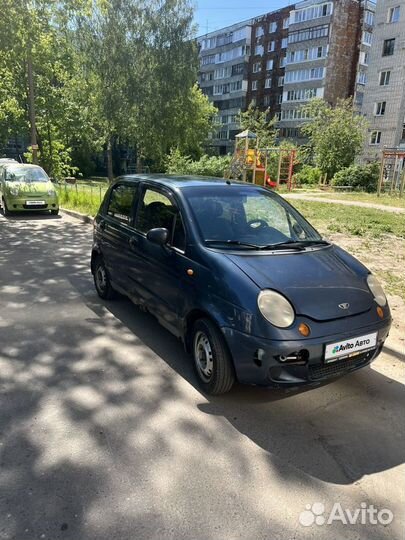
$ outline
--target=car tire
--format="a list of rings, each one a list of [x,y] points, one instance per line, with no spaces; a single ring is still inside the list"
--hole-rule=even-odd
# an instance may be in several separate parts
[[[3,215],[6,217],[11,215],[11,212],[8,210],[6,202],[4,198],[3,197],[2,202]]]
[[[98,257],[94,264],[93,274],[94,282],[97,293],[99,297],[105,300],[112,300],[115,296],[115,292],[112,286],[104,261],[102,257]]]
[[[58,215],[59,213],[59,209],[53,209],[55,210],[51,210],[51,215]]]
[[[204,392],[208,394],[215,395],[223,394],[229,391],[232,387],[235,381],[235,374],[231,356],[224,338],[222,334],[216,325],[208,319],[204,318],[196,321],[193,327],[192,334],[192,351],[194,367],[200,385]]]

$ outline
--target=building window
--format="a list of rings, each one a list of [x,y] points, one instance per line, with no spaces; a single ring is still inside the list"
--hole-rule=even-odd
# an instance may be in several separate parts
[[[383,47],[383,56],[390,56],[394,54],[395,44],[395,38],[390,39],[384,40]]]
[[[285,80],[284,76],[280,76],[278,79],[278,86],[281,87],[284,85],[284,78]]]
[[[245,65],[246,64],[241,63],[233,66],[232,67],[231,74],[232,76],[239,75],[244,73]]]
[[[273,52],[275,49],[275,41],[270,41],[268,45],[268,52]]]
[[[367,74],[366,72],[360,71],[358,74],[358,79],[357,79],[359,84],[365,85],[367,82]]]
[[[360,54],[359,63],[366,66],[368,65],[369,57],[369,53],[364,51],[363,50]]]
[[[305,89],[300,89],[288,91],[286,94],[286,101],[307,101],[317,96],[317,89],[313,88],[314,89],[307,89],[303,88]]]
[[[371,32],[365,31],[364,30],[362,37],[362,43],[366,45],[371,45],[372,43],[372,37],[373,37]]]
[[[370,26],[374,26],[374,14],[372,11],[366,10],[365,15],[365,23],[369,25]]]
[[[283,94],[279,94],[277,98],[277,103],[280,104],[283,102]]]
[[[272,83],[272,79],[270,78],[266,78],[265,83],[265,88],[271,88]]]
[[[374,131],[371,133],[370,140],[370,145],[376,145],[380,144],[381,140],[381,131]]]
[[[256,98],[252,98],[250,103],[252,107],[255,107],[257,103],[257,102]]]
[[[387,22],[390,23],[394,23],[399,22],[400,16],[400,6],[395,6],[397,7],[393,7],[388,10],[388,15]]]
[[[230,83],[230,92],[234,92],[242,90],[242,81],[240,80],[238,81],[237,81]]]
[[[381,101],[383,102],[379,102],[375,103],[375,110],[374,112],[375,116],[383,116],[385,115],[386,105],[386,101]]]
[[[261,62],[257,62],[253,64],[253,73],[257,73],[261,71]]]
[[[273,70],[274,62],[274,60],[270,59],[272,60],[268,60],[266,64],[266,70],[268,71]]]
[[[260,37],[264,35],[264,30],[262,26],[260,26],[256,28],[256,33],[255,31],[256,37],[256,38]]]
[[[252,91],[257,91],[258,87],[258,81],[256,80],[254,81],[252,81]]]
[[[271,22],[269,25],[269,33],[273,33],[277,31],[277,22]]]
[[[315,27],[301,30],[289,33],[288,40],[289,43],[297,43],[302,41],[306,41],[314,39],[318,39],[323,37],[327,37],[329,34],[329,25],[323,25]]]
[[[325,58],[327,54],[327,46],[318,46],[320,47],[309,48],[292,51],[289,52],[287,56],[287,63],[292,64]]]
[[[292,71],[288,71],[285,76],[285,82],[290,83],[302,81],[315,80],[319,80],[324,78],[325,74],[325,68],[321,67],[316,68],[306,69]]]
[[[288,42],[288,38],[286,37],[287,38],[283,38],[281,44],[281,48],[287,48]]]
[[[401,142],[404,142],[405,140],[405,124],[404,122],[403,127],[401,138]]]
[[[283,19],[283,29],[288,29],[289,27],[289,21],[290,21],[289,17]]]
[[[332,2],[326,3],[310,7],[295,11],[295,15],[294,22],[297,23],[306,21],[314,19],[331,15],[332,11]]]
[[[380,78],[379,82],[380,86],[388,86],[390,82],[390,79],[391,71],[383,71],[381,72],[380,73]]]
[[[256,45],[255,48],[255,55],[263,55],[264,53],[264,47],[261,45]]]
[[[264,98],[264,106],[268,107],[270,104],[271,100],[271,96],[269,95],[265,95]]]

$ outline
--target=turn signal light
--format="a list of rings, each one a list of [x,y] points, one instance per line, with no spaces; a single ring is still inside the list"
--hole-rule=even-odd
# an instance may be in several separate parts
[[[376,309],[378,316],[382,319],[384,316],[384,312],[383,310],[379,305]]]
[[[307,324],[303,323],[301,323],[298,328],[299,331],[301,335],[305,336],[303,337],[308,337],[310,334],[310,328]]]

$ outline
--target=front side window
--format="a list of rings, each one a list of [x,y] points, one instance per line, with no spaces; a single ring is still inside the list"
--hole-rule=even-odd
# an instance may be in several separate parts
[[[10,182],[29,183],[41,182],[45,182],[49,181],[49,178],[45,172],[41,167],[25,167],[13,166],[6,169],[5,177],[6,181]]]
[[[169,232],[169,245],[184,250],[185,246],[185,232],[181,216],[179,211],[170,198],[164,194],[148,187],[145,191],[139,206],[136,219],[135,228],[139,231],[146,234],[150,230],[156,228],[166,228]]]
[[[123,223],[129,224],[131,222],[135,198],[136,197],[137,187],[125,184],[118,184],[112,188],[108,204],[107,215]]]
[[[225,186],[185,188],[183,191],[200,230],[204,242],[227,245],[240,245],[240,248],[248,247],[241,244],[249,244],[260,247],[291,241],[321,241],[320,235],[292,207],[270,192],[261,188],[248,187],[236,185]]]

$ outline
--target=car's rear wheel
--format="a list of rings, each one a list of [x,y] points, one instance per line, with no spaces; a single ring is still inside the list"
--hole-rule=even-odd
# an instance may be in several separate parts
[[[94,264],[93,272],[94,282],[97,293],[99,297],[106,300],[110,300],[114,298],[115,292],[112,286],[104,261],[102,257],[98,257]]]
[[[214,395],[222,394],[228,392],[232,387],[235,381],[235,376],[234,369],[231,357],[223,336],[215,324],[208,319],[198,319],[193,327],[192,336],[192,351],[194,362],[194,367],[200,384],[202,388],[206,393]]]

